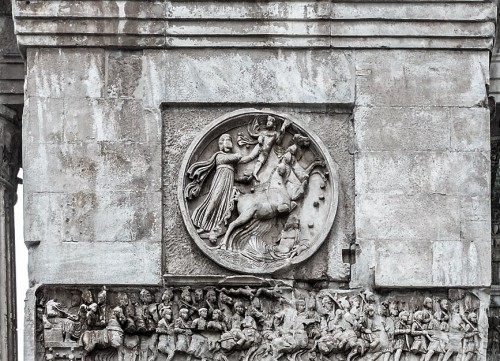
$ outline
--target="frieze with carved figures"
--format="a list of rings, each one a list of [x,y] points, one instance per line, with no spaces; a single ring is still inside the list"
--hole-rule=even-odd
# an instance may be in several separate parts
[[[348,290],[291,284],[286,281],[270,281],[259,285],[212,285],[176,286],[160,288],[81,288],[41,287],[37,293],[37,314],[36,327],[39,350],[47,360],[123,361],[188,360],[222,361],[347,360],[440,360],[477,360],[486,334],[478,325],[478,318],[484,311],[477,296],[465,290],[451,290],[433,294],[422,292],[394,292],[381,295],[366,289]]]

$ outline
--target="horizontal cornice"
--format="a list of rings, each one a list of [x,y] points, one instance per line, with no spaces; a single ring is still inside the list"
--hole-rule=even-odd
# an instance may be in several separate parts
[[[359,1],[332,2],[328,1],[271,1],[265,2],[243,1],[92,1],[35,0],[31,1],[14,1],[14,16],[18,41],[21,47],[39,46],[87,46],[145,48],[206,47],[351,48],[426,48],[459,49],[491,49],[495,38],[496,6],[494,2],[474,1],[399,1],[395,2]]]

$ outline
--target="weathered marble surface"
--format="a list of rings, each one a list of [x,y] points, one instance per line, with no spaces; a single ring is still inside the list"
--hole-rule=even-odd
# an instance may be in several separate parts
[[[352,285],[377,284],[381,286],[484,286],[489,284],[490,264],[478,260],[487,259],[489,252],[489,176],[488,119],[484,83],[487,79],[488,54],[484,52],[369,51],[355,52],[241,50],[215,54],[211,51],[130,51],[40,49],[28,51],[28,74],[24,131],[27,220],[26,241],[41,243],[32,253],[34,282],[57,282],[62,269],[72,279],[87,283],[119,282],[123,271],[154,284],[161,281],[161,234],[162,212],[160,187],[176,189],[174,183],[162,184],[161,132],[179,134],[172,140],[185,146],[171,149],[182,152],[203,125],[225,112],[213,113],[202,108],[184,114],[178,123],[161,123],[163,118],[183,102],[196,103],[225,102],[227,111],[242,108],[231,103],[265,103],[279,110],[279,103],[296,104],[308,102],[303,112],[306,124],[315,112],[304,111],[310,106],[326,116],[314,118],[318,125],[315,130],[323,140],[329,132],[331,122],[325,114],[338,108],[355,103],[352,138],[347,127],[339,135],[345,134],[344,152],[355,153],[356,177],[349,175],[340,180],[347,192],[356,192],[356,239],[351,251],[357,254],[351,279]],[[337,247],[331,263],[338,269],[326,275],[344,278],[341,249],[349,249],[353,233],[344,229],[344,246]],[[391,258],[400,264],[415,264],[414,277],[393,273],[389,260],[394,248],[402,258]],[[122,257],[110,258],[106,273],[87,271],[101,267],[100,254],[112,254],[118,246]],[[454,251],[451,264],[440,264],[442,246],[452,246]],[[56,267],[44,268],[45,257],[59,260]],[[167,161],[163,169],[176,175],[179,170]],[[166,206],[175,211],[177,200],[172,198]],[[470,265],[471,272],[457,272],[464,264]],[[76,69],[70,65],[77,61],[87,65]],[[415,263],[413,256],[417,250],[422,257]],[[411,243],[411,247],[399,247],[402,241]],[[279,75],[280,63],[288,73]],[[78,261],[69,255],[82,252]],[[237,82],[230,81],[235,74],[240,74]],[[181,253],[176,253],[165,257],[175,259]],[[136,271],[143,269],[154,270],[145,274]],[[69,69],[66,78],[59,69]],[[163,112],[160,104],[170,105]]]
[[[256,3],[116,1],[14,1],[17,38],[26,57],[27,71],[24,117],[25,233],[30,250],[31,284],[54,284],[54,295],[69,288],[80,289],[105,284],[138,293],[134,285],[157,290],[165,273],[170,277],[189,274],[205,280],[212,275],[235,276],[203,255],[183,227],[176,196],[181,159],[192,141],[209,122],[226,113],[248,107],[292,114],[316,133],[340,167],[339,211],[328,239],[310,259],[291,270],[276,275],[283,280],[338,281],[334,289],[378,288],[382,300],[390,288],[404,299],[421,288],[434,297],[449,297],[441,289],[465,287],[481,297],[478,327],[485,331],[488,295],[478,290],[491,284],[490,239],[489,111],[487,97],[489,55],[494,35],[496,7],[492,1],[413,1],[392,2],[284,2]],[[28,300],[28,360],[34,360],[34,294]],[[482,334],[480,350],[485,350],[486,337]]]
[[[354,156],[349,152],[353,136],[348,114],[339,113],[335,114],[326,112],[322,108],[292,108],[275,107],[263,111],[290,115],[302,122],[306,129],[321,135],[321,139],[335,161],[335,166],[342,170],[339,174],[340,179],[339,202],[333,226],[324,243],[312,257],[297,266],[278,272],[280,278],[323,279],[325,274],[332,279],[343,281],[349,280],[349,262],[342,253],[350,249],[351,241],[350,235],[354,232],[354,199],[353,188],[348,186],[354,180]],[[165,192],[164,197],[165,270],[167,274],[176,275],[190,274],[202,275],[235,274],[218,266],[204,255],[192,240],[185,227],[179,227],[183,222],[180,208],[167,206],[179,201],[178,170],[194,137],[203,135],[203,129],[215,119],[246,112],[233,107],[210,107],[204,108],[173,105],[165,108],[163,113],[165,133],[165,155],[164,182]],[[234,148],[239,149],[235,143]],[[181,255],[178,257],[168,255]]]
[[[475,359],[484,352],[487,331],[482,325],[486,316],[487,299],[483,293],[455,289],[437,292],[392,292],[380,294],[361,289],[346,290],[327,286],[305,284],[295,285],[287,281],[256,279],[248,285],[238,284],[238,280],[217,279],[217,286],[195,278],[174,280],[191,286],[171,286],[163,288],[116,287],[112,288],[78,288],[73,286],[41,287],[36,290],[36,346],[38,355],[48,360],[76,359],[91,360],[128,360],[141,361],[172,360],[256,360],[274,361],[287,359],[304,360],[370,360],[377,359],[412,360],[438,358]]]
[[[329,234],[337,212],[340,187],[338,166],[330,156],[328,148],[310,128],[288,114],[254,109],[244,109],[224,115],[210,123],[192,143],[187,150],[181,165],[177,187],[178,200],[185,225],[190,236],[205,255],[224,267],[239,272],[254,274],[269,274],[285,269],[292,269],[315,253]],[[169,138],[175,138],[178,134],[171,134]]]
[[[482,84],[489,80],[486,53],[438,52],[387,52],[378,51],[357,53],[356,102],[354,121],[358,150],[356,164],[356,232],[359,247],[358,261],[353,267],[354,285],[373,281],[378,287],[435,286],[451,284],[459,286],[489,286],[491,279],[491,264],[480,260],[490,258],[490,235],[489,114],[486,89]]]
[[[176,261],[191,251],[191,243],[177,223],[174,231],[166,230],[163,237],[183,235],[175,253],[162,256],[162,217],[161,188],[175,192],[180,163],[173,169],[170,161],[163,162],[164,176],[174,175],[174,182],[162,185],[162,133],[172,126],[175,141],[181,141],[186,148],[191,140],[186,138],[194,129],[200,129],[195,118],[206,123],[215,119],[208,110],[200,109],[194,118],[180,117],[181,124],[162,124],[161,104],[173,106],[181,101],[198,102],[225,100],[229,109],[237,109],[234,102],[283,103],[298,103],[305,88],[307,93],[303,120],[314,125],[313,130],[326,135],[331,127],[328,119],[329,104],[339,104],[340,112],[345,112],[342,107],[353,102],[354,86],[352,59],[343,53],[278,51],[237,53],[227,53],[248,90],[252,88],[253,73],[271,80],[250,92],[231,82],[227,71],[222,71],[227,59],[207,53],[205,58],[192,51],[173,52],[141,51],[70,50],[41,49],[28,51],[29,61],[25,111],[24,146],[25,167],[26,241],[40,244],[32,253],[32,282],[52,283],[58,280],[62,270],[68,279],[86,283],[121,283],[123,268],[130,277],[127,282],[157,284],[161,282],[162,262]],[[342,249],[348,249],[353,229],[351,212],[331,248],[335,253],[322,253],[323,262],[316,264],[316,278],[326,273],[338,279],[345,279],[349,273],[342,259]],[[330,137],[331,149],[349,166],[342,182],[349,206],[353,205],[352,170],[352,156],[348,155],[352,137],[346,116],[341,116],[336,124],[339,140]],[[108,259],[105,272],[88,272],[103,267],[101,256],[118,250],[121,256]],[[187,271],[213,274],[214,270],[200,267],[201,263]],[[177,199],[173,198],[166,206],[169,212],[177,212]],[[60,73],[52,74],[54,67],[61,69],[71,68],[69,78]],[[287,74],[280,74],[279,58],[286,62]],[[270,61],[251,71],[254,63],[263,58]],[[44,260],[50,257],[58,266],[46,268]],[[72,64],[76,62],[88,63],[88,67],[74,68]],[[308,274],[307,268],[296,271],[304,277]],[[167,226],[172,219],[168,212],[165,216]],[[176,150],[169,145],[164,145],[165,150]],[[70,255],[80,254],[78,259]],[[171,272],[169,265],[164,271]]]
[[[21,46],[28,47],[44,44],[51,46],[116,46],[141,48],[242,47],[265,48],[269,47],[304,48],[337,48],[450,49],[483,49],[492,47],[495,30],[496,9],[494,1],[445,1],[437,0],[429,2],[417,0],[392,3],[373,1],[339,2],[321,1],[274,1],[263,3],[214,1],[209,2],[166,1],[73,1],[29,2],[15,1],[14,12],[18,34],[18,41]]]

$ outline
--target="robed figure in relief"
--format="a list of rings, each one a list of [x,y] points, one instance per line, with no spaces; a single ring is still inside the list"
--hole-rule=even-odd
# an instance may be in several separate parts
[[[246,163],[252,160],[250,157],[245,157],[238,153],[232,153],[233,144],[230,134],[222,134],[218,140],[219,151],[212,155],[209,160],[194,163],[188,170],[188,175],[193,181],[188,184],[185,190],[186,198],[190,199],[199,195],[203,183],[214,167],[215,173],[208,193],[203,201],[194,211],[191,218],[199,233],[208,232],[221,233],[223,225],[226,225],[234,208],[234,184],[236,167],[238,163]]]

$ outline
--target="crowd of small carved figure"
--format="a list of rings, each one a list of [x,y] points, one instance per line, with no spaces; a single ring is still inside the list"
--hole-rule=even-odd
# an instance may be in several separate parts
[[[56,358],[49,344],[58,341],[81,351],[81,360],[93,360],[96,353],[109,349],[118,355],[114,359],[142,361],[172,360],[176,354],[183,354],[186,360],[196,359],[220,361],[241,360],[353,360],[357,359],[402,361],[408,359],[424,361],[435,360],[441,361],[454,360],[468,361],[477,359],[480,347],[477,309],[465,307],[463,302],[435,297],[424,297],[417,305],[396,299],[384,300],[369,290],[348,292],[329,289],[314,291],[299,290],[284,285],[271,287],[199,288],[193,290],[189,287],[167,288],[158,293],[157,301],[150,291],[143,289],[138,292],[115,292],[111,298],[105,288],[98,293],[96,303],[90,290],[86,290],[72,299],[71,307],[66,307],[56,299],[43,295],[38,297],[39,313],[38,328],[39,340],[46,349],[45,358],[50,361]],[[126,354],[136,355],[127,359]],[[108,303],[113,298],[113,307]]]

